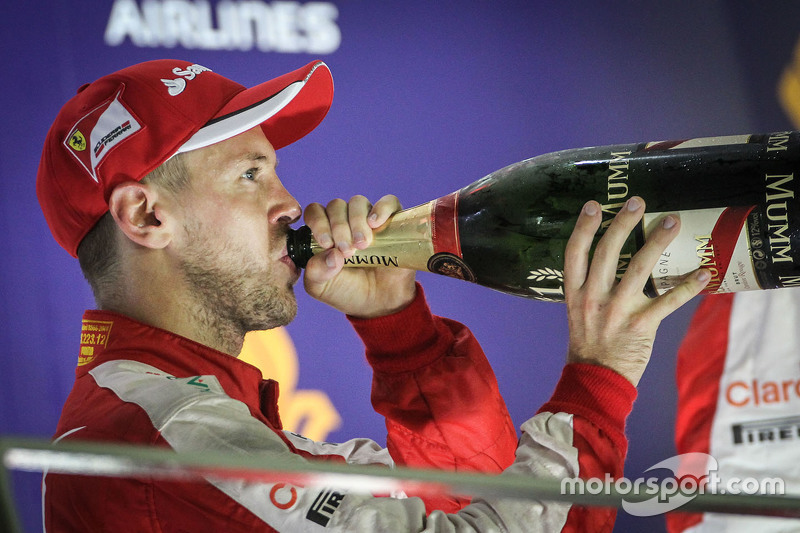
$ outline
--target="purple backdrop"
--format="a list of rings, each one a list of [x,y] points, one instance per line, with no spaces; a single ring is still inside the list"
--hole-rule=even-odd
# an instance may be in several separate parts
[[[249,86],[320,57],[330,65],[336,85],[334,104],[326,121],[306,139],[281,151],[280,177],[302,204],[361,193],[373,199],[394,192],[408,207],[447,194],[507,164],[549,151],[580,146],[781,130],[792,125],[776,94],[780,75],[791,62],[799,32],[798,6],[757,7],[745,2],[669,2],[658,6],[640,2],[422,1],[249,2],[257,27],[249,32],[232,24],[246,3],[197,0],[116,0],[65,3],[30,0],[5,6],[0,35],[3,94],[0,151],[0,214],[3,224],[1,332],[5,370],[0,395],[0,435],[50,436],[73,379],[81,314],[93,301],[76,263],[51,238],[35,198],[34,180],[43,138],[58,109],[83,83],[134,62],[164,57],[187,58]],[[548,398],[562,366],[566,343],[564,306],[520,299],[431,274],[419,274],[435,312],[469,324],[489,355],[513,418],[518,425]],[[383,422],[369,407],[369,376],[360,344],[343,318],[299,292],[300,316],[287,328],[301,357],[298,388],[325,390],[343,419],[329,441],[364,435],[383,442]],[[691,305],[664,323],[630,423],[629,478],[673,454],[674,353],[690,317]],[[14,477],[20,513],[28,531],[40,530],[39,475],[19,474]],[[643,519],[620,514],[617,531],[663,530],[662,517]],[[199,15],[197,28],[183,25],[187,12]],[[210,28],[203,29],[205,13],[214,13]]]

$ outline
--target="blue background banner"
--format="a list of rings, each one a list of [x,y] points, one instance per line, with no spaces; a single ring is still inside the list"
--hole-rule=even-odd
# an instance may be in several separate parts
[[[585,146],[784,130],[800,122],[800,68],[794,53],[800,33],[800,4],[781,2],[677,2],[395,1],[340,0],[335,2],[166,0],[129,0],[74,2],[32,0],[4,6],[0,36],[3,98],[0,107],[0,213],[2,228],[0,329],[4,378],[0,393],[0,434],[50,437],[73,379],[83,310],[94,304],[77,264],[51,237],[35,197],[35,176],[44,137],[59,108],[84,83],[138,61],[173,57],[198,63],[249,86],[321,58],[331,67],[336,87],[333,107],[323,124],[303,140],[280,151],[279,176],[302,205],[363,194],[373,200],[392,192],[408,207],[448,194],[505,165],[550,151]],[[298,291],[299,319],[281,331],[250,340],[249,354],[268,375],[280,377],[287,401],[280,408],[298,430],[333,441],[359,436],[384,441],[383,421],[369,406],[370,376],[359,341],[343,317]],[[564,306],[508,296],[470,284],[425,273],[419,275],[435,313],[469,324],[489,355],[515,423],[519,425],[549,397],[563,365],[567,336]],[[674,357],[694,307],[690,305],[664,322],[628,428],[631,440],[625,476],[635,478],[652,465],[674,454]],[[39,475],[18,473],[13,480],[26,530],[41,530]],[[663,517],[635,518],[620,512],[617,531],[663,531]]]

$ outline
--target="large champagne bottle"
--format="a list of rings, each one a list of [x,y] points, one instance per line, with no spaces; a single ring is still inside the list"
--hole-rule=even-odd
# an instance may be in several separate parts
[[[702,266],[713,273],[705,292],[713,293],[800,286],[800,208],[795,170],[800,171],[800,132],[782,132],[763,135],[743,135],[574,149],[542,155],[503,168],[451,194],[399,213],[375,232],[374,244],[345,261],[350,266],[394,266],[432,272],[471,281],[503,292],[540,300],[563,301],[564,250],[582,205],[591,198],[601,203],[604,221],[597,239],[630,195],[642,196],[648,205],[645,217],[626,243],[619,261],[618,276],[623,275],[629,261],[661,218],[671,212],[681,218],[681,231],[659,260],[644,292],[653,297],[676,285],[688,273]],[[312,255],[320,251],[306,226],[289,235],[289,254],[301,269]]]

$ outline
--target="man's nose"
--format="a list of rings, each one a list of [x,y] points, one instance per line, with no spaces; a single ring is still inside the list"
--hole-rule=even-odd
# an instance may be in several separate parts
[[[271,196],[276,199],[271,208],[269,214],[269,221],[274,224],[281,223],[291,224],[299,220],[302,214],[302,209],[297,201],[279,181]]]

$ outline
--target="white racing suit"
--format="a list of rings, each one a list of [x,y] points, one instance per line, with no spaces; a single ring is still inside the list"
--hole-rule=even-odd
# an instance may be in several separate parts
[[[704,297],[696,310],[678,353],[677,371],[678,409],[676,420],[676,447],[679,454],[698,452],[710,455],[707,474],[718,479],[713,485],[709,483],[707,491],[721,493],[771,493],[776,479],[780,480],[786,493],[800,494],[800,462],[797,457],[800,439],[800,288],[723,294]],[[800,520],[726,514],[693,514],[676,512],[666,516],[669,532],[766,532],[800,531]]]

